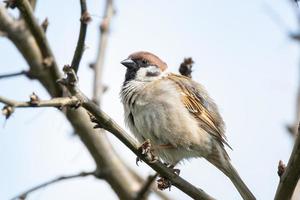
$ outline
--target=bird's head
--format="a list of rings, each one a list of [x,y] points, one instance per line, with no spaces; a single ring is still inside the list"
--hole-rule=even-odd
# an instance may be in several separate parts
[[[167,68],[167,64],[160,59],[160,58],[153,54],[148,52],[142,51],[131,54],[127,59],[126,59],[121,62],[121,64],[125,66],[127,69],[125,77],[125,82],[133,80],[148,82],[155,80],[156,80],[162,76]]]

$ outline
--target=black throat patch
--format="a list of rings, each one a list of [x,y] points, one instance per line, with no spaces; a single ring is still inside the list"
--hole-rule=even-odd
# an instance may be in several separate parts
[[[136,75],[137,72],[139,68],[127,68],[126,74],[125,75],[125,79],[124,84],[125,86],[126,82],[130,81],[135,79]]]

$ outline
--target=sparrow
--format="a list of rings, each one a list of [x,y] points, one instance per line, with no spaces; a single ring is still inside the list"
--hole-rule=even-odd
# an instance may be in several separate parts
[[[253,200],[255,198],[232,165],[229,156],[225,150],[225,146],[231,148],[227,142],[225,134],[225,125],[217,106],[207,93],[203,86],[187,77],[168,72],[168,65],[158,57],[150,52],[141,51],[132,54],[120,63],[127,68],[120,94],[124,109],[125,122],[138,141],[144,146],[151,147],[154,152],[163,162],[174,165],[186,159],[203,157],[208,161],[224,173],[232,182],[242,197],[247,200]]]

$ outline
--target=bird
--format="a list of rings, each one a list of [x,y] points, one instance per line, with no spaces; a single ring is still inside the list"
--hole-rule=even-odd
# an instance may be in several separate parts
[[[225,135],[225,124],[214,101],[208,94],[204,87],[200,84],[188,77],[169,72],[167,64],[157,56],[147,51],[139,51],[129,55],[126,59],[120,62],[126,67],[125,79],[121,88],[120,95],[124,110],[125,123],[141,145],[147,152],[147,148],[151,146],[151,153],[155,154],[152,159],[156,156],[164,162],[173,166],[185,160],[192,158],[204,158],[224,173],[233,183],[243,199],[248,200],[256,199],[241,178],[231,163],[229,156],[225,149],[225,145],[230,148]]]

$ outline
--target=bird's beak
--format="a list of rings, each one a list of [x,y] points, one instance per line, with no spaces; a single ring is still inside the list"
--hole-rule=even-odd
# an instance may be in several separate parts
[[[132,68],[136,67],[136,63],[132,60],[128,58],[128,59],[123,60],[121,63],[123,65],[128,68]]]

